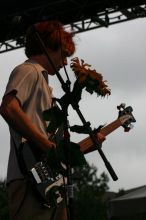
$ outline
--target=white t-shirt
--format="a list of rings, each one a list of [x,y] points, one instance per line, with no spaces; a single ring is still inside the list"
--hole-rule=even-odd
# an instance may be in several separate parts
[[[40,130],[40,132],[44,133],[48,139],[48,135],[46,131],[47,126],[47,122],[43,121],[42,115],[43,111],[48,109],[51,107],[52,103],[52,90],[48,85],[47,81],[48,77],[48,73],[47,72],[42,66],[35,62],[30,60],[28,60],[21,64],[14,69],[11,74],[6,89],[5,95],[15,90],[17,99],[20,101],[23,110],[27,115],[30,119],[33,124]],[[20,171],[17,160],[16,153],[14,148],[14,144],[11,137],[10,151],[8,164],[7,175],[7,182],[9,182],[15,179],[19,179],[24,177],[23,176]],[[10,129],[11,135],[13,136],[13,140],[14,140],[17,147],[19,147],[22,140],[22,138],[19,133],[18,133],[11,128]]]

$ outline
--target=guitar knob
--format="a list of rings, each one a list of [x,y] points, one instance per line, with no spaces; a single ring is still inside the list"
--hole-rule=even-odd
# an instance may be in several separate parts
[[[130,131],[130,127],[125,127],[124,130],[124,132],[129,132]]]
[[[126,104],[125,103],[121,103],[118,107],[117,105],[117,109],[120,110],[122,109],[120,108],[125,109]]]
[[[131,124],[129,125],[130,129],[133,129],[135,127],[133,126],[135,125]]]
[[[121,108],[125,109],[126,105],[125,103],[121,103]]]

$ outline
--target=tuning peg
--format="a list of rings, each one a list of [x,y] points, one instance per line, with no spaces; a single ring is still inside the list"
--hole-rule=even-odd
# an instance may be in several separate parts
[[[118,107],[117,105],[117,109],[120,110],[122,109],[120,108],[125,109],[126,104],[125,103],[121,103]]]
[[[128,132],[132,129],[133,129],[134,125],[133,124],[129,124],[127,127],[125,124],[124,129],[125,130],[123,131]]]
[[[133,129],[135,127],[133,126],[135,125],[131,124],[129,125],[130,129]]]
[[[124,130],[124,132],[129,132],[130,131],[130,127],[125,127]]]

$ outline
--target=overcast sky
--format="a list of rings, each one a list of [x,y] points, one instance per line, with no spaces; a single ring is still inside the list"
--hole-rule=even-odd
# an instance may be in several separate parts
[[[133,113],[137,121],[135,124],[133,129],[128,133],[123,132],[123,128],[121,127],[108,136],[106,140],[103,144],[103,151],[118,176],[118,181],[113,181],[110,176],[100,156],[96,151],[87,155],[86,157],[90,164],[95,164],[98,168],[98,175],[102,172],[106,172],[110,179],[109,185],[111,190],[115,191],[122,188],[127,189],[143,185],[146,185],[146,140],[145,135],[146,127],[144,114],[146,105],[146,23],[146,19],[144,18],[128,22],[118,24],[111,26],[108,28],[102,28],[86,32],[75,36],[75,40],[77,48],[75,56],[84,59],[87,63],[91,64],[93,69],[95,69],[102,74],[104,79],[108,81],[107,83],[111,89],[111,96],[104,99],[88,93],[84,90],[80,104],[80,109],[86,120],[91,122],[92,128],[98,127],[98,125],[111,122],[116,119],[118,114],[116,106],[122,103],[126,103],[127,106],[131,105],[134,109]],[[1,72],[0,89],[0,102],[5,89],[5,87],[11,70],[18,64],[22,62],[26,59],[22,48],[14,51],[5,53],[0,55],[0,68]],[[3,179],[6,175],[7,163],[9,151],[9,138],[8,127],[4,121],[0,116],[0,140],[1,144],[0,155],[0,175]],[[54,88],[54,93],[57,98],[61,97],[62,92],[60,84],[55,76],[50,78],[50,83]],[[70,106],[69,111],[69,119],[72,126],[74,122],[81,124],[80,119]],[[86,136],[77,134],[71,134],[71,139],[74,141],[79,141]],[[74,75],[69,66],[67,69],[73,84],[74,81]]]

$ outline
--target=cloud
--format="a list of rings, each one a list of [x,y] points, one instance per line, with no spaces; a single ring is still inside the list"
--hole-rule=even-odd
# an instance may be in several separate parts
[[[103,144],[103,150],[107,158],[110,162],[119,177],[119,180],[115,182],[110,179],[110,183],[111,190],[117,190],[120,188],[129,188],[145,184],[146,177],[142,170],[146,167],[146,159],[145,161],[146,150],[145,129],[146,131],[145,115],[146,73],[145,75],[146,68],[145,64],[146,50],[146,45],[145,41],[146,37],[146,32],[145,25],[146,19],[144,18],[133,21],[111,26],[108,28],[102,28],[77,35],[76,37],[77,50],[75,55],[83,59],[103,75],[104,79],[108,81],[108,84],[111,89],[112,95],[107,98],[101,99],[84,91],[82,95],[82,99],[79,104],[81,112],[82,112],[86,120],[91,122],[92,129],[100,124],[109,123],[117,118],[118,114],[116,106],[124,102],[124,104],[133,106],[133,113],[137,121],[135,124],[134,129],[128,133],[124,133],[122,127],[118,129],[107,137],[106,141]],[[1,61],[0,101],[1,100],[9,75],[14,66],[26,60],[22,49],[7,53],[1,55]],[[0,139],[2,144],[0,158],[0,175],[5,176],[6,174],[7,161],[9,149],[9,140],[8,129],[3,119],[0,119]],[[106,168],[97,151],[86,156],[90,163],[94,163],[98,168],[100,173],[104,171],[108,173]],[[64,93],[56,76],[53,76],[49,80],[54,89],[54,93],[57,98],[61,97]],[[81,124],[81,122],[76,112],[69,106],[69,121],[72,126],[75,122]],[[86,136],[71,133],[71,139],[77,142]],[[73,83],[75,79],[74,74],[68,66],[67,70],[72,83]],[[61,71],[61,74],[65,80],[64,71]]]
[[[145,40],[146,30],[142,27],[145,26],[145,19],[139,19],[139,20],[131,22],[124,23],[117,25],[110,26],[109,28],[104,28],[99,31],[95,30],[86,34],[79,35],[80,40],[78,44],[78,48],[77,53],[80,57],[84,59],[90,64],[97,70],[103,74],[110,84],[112,88],[128,90],[139,90],[140,88],[145,86],[146,77],[145,72],[145,55],[146,47]],[[80,43],[82,45],[80,48]]]

